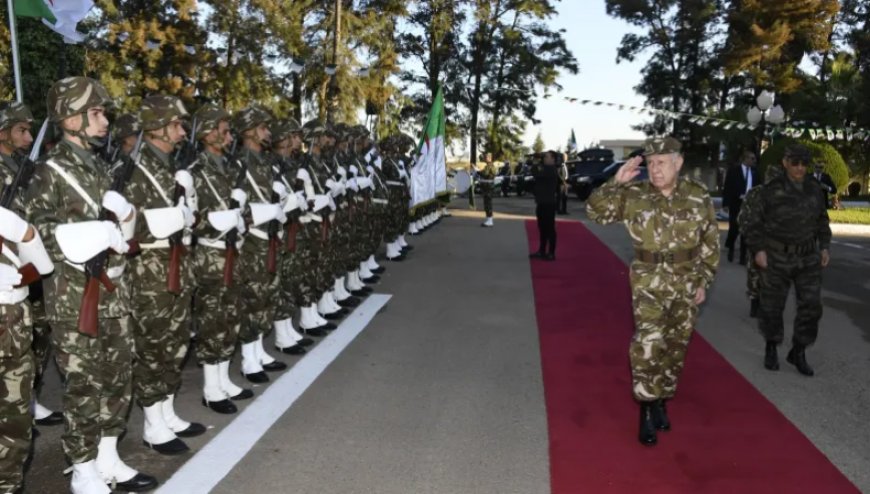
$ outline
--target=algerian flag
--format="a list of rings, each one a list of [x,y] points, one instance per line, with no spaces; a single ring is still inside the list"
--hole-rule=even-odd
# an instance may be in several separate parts
[[[17,16],[41,18],[46,25],[63,37],[65,42],[72,44],[79,43],[84,40],[84,35],[76,31],[77,24],[85,17],[94,5],[93,0],[14,0],[14,11]]]
[[[447,181],[445,147],[445,120],[442,88],[439,86],[434,102],[428,116],[426,125],[418,147],[418,157],[414,166],[411,171],[411,183],[412,207],[435,198],[436,194],[447,191]]]
[[[574,130],[572,128],[571,133],[571,135],[568,142],[568,151],[571,152],[576,152],[577,150],[577,142]]]

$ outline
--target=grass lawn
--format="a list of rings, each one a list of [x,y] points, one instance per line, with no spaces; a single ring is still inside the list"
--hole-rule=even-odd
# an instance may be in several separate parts
[[[828,211],[831,223],[861,224],[870,225],[870,208],[849,208],[844,210],[830,210]]]

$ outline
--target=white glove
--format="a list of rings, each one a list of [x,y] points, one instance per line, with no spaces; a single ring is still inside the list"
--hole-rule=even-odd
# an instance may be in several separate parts
[[[296,194],[298,204],[301,211],[304,212],[308,210],[308,204],[305,197],[304,193],[300,191],[299,190]]]
[[[102,221],[101,223],[108,233],[109,243],[109,248],[119,254],[123,254],[129,252],[129,245],[125,239],[119,227],[114,222],[108,221]]]
[[[13,242],[18,243],[22,241],[28,230],[29,224],[13,212],[0,206],[0,236]]]
[[[289,192],[285,184],[278,181],[274,181],[272,185],[272,190],[279,196],[279,200],[283,202],[289,194]]]
[[[190,228],[194,225],[195,219],[194,213],[192,209],[186,205],[183,198],[179,198],[178,207],[182,212],[184,219],[184,223],[185,227]]]
[[[375,166],[379,169],[382,169],[382,159],[379,155],[376,160],[374,162]]]
[[[359,172],[358,168],[354,165],[351,165],[349,169],[350,173],[355,177],[357,176]]]
[[[5,264],[0,264],[0,291],[12,291],[16,286],[20,284],[22,278],[17,269],[12,266]]]
[[[359,190],[358,178],[351,178],[347,180],[347,184],[350,189],[356,192],[360,191]]]
[[[239,234],[243,234],[247,232],[245,220],[241,212],[241,210],[238,210],[238,219],[237,230]]]
[[[110,190],[105,192],[102,199],[102,206],[113,213],[119,222],[125,222],[131,214],[133,210],[133,206],[121,195],[114,191]]]
[[[232,190],[230,197],[238,203],[240,208],[243,209],[247,203],[247,195],[242,189],[236,188]]]
[[[192,175],[186,170],[178,170],[175,174],[175,179],[176,183],[185,189],[186,193],[188,193],[194,190],[194,181]]]

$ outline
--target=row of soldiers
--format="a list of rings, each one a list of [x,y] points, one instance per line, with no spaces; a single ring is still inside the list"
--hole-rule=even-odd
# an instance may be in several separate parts
[[[38,420],[61,416],[35,404],[34,377],[44,370],[50,344],[63,379],[63,449],[72,467],[71,492],[81,494],[150,490],[158,481],[121,461],[117,447],[133,395],[144,412],[143,443],[161,454],[178,454],[189,449],[182,439],[206,433],[206,427],[177,416],[173,402],[181,383],[181,367],[195,332],[195,358],[203,369],[202,405],[218,414],[237,413],[236,402],[253,398],[253,391],[233,383],[228,368],[237,348],[241,350],[241,371],[247,382],[262,383],[287,366],[267,353],[264,338],[274,332],[274,348],[295,356],[337,327],[334,323],[362,301],[382,270],[373,255],[385,242],[387,260],[401,261],[409,249],[404,232],[416,233],[438,220],[434,206],[417,209],[414,218],[408,213],[411,138],[399,133],[374,144],[365,127],[276,119],[262,107],[250,106],[232,115],[216,104],[206,104],[190,116],[179,98],[163,95],[146,96],[138,113],[119,116],[110,134],[107,114],[111,101],[103,85],[87,77],[70,77],[53,84],[47,96],[48,119],[34,142],[31,136],[32,115],[24,105],[11,102],[0,107],[0,144],[6,188],[0,214],[0,236],[5,239],[0,266],[0,362],[3,379],[0,492],[21,490],[35,407]],[[38,158],[49,120],[61,133],[46,154]]]

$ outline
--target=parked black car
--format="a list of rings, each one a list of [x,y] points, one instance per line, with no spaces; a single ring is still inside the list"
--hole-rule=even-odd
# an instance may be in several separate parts
[[[615,175],[619,168],[625,164],[625,160],[606,164],[587,163],[580,167],[578,172],[574,177],[570,185],[577,196],[581,200],[586,200],[593,191]],[[640,172],[634,180],[640,181],[649,179],[645,161],[640,165]]]

